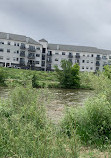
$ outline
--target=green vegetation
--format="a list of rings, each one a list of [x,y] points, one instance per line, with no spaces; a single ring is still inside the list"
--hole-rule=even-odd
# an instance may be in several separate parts
[[[4,81],[3,82],[5,81],[5,83],[7,86],[14,87],[22,85],[24,86],[25,85],[30,85],[35,82],[36,86],[39,87],[47,87],[54,88],[52,87],[58,88],[60,86],[58,80],[56,76],[56,72],[51,72],[37,71],[25,70],[21,69],[5,68],[0,68],[0,72],[1,76],[3,76]],[[0,82],[1,85],[3,83],[1,82]],[[31,80],[35,79],[34,80],[34,81]]]
[[[5,86],[5,81],[6,75],[3,69],[0,69],[0,86]]]
[[[80,83],[79,70],[79,65],[77,64],[76,63],[73,67],[71,62],[66,60],[62,60],[61,62],[61,66],[63,70],[62,71],[58,69],[57,65],[55,68],[56,73],[57,71],[57,76],[59,80],[61,87],[66,88],[78,88],[80,87]]]
[[[86,82],[90,88],[94,89],[95,95],[91,98],[88,99],[85,103],[84,107],[72,108],[67,109],[66,112],[64,119],[62,123],[62,130],[70,137],[71,135],[72,127],[74,131],[75,129],[77,136],[78,134],[81,141],[81,143],[87,146],[104,147],[108,147],[108,146],[111,142],[111,95],[111,81],[109,75],[109,74],[111,70],[111,67],[109,67],[109,69],[107,65],[107,73],[106,72],[106,68],[105,70],[102,74],[102,72],[98,72],[97,74],[88,73],[82,74],[83,76],[81,83],[85,86]],[[110,70],[109,72],[108,73],[108,69]]]
[[[78,73],[78,64],[74,67],[67,65],[69,67],[65,67],[64,71],[52,72],[42,72],[23,70],[9,69],[1,68],[1,83],[11,84],[16,87],[12,92],[8,99],[5,100],[1,99],[0,102],[0,155],[1,158],[9,157],[28,158],[63,158],[86,158],[93,157],[97,158],[102,157],[111,157],[111,103],[111,77],[110,79],[111,67],[106,65],[104,72],[99,72],[95,74],[91,73]],[[66,80],[67,76],[67,72],[71,78],[77,69],[77,78],[80,87],[94,90],[94,96],[86,101],[83,107],[75,107],[77,108],[66,107],[66,109],[64,117],[59,124],[55,125],[51,122],[49,120],[46,114],[46,106],[50,101],[51,94],[49,94],[46,88],[43,90],[34,88],[36,87],[52,87],[60,85],[57,78],[57,72],[59,77],[60,77],[59,73],[66,74]],[[71,87],[75,88],[76,84],[72,82],[73,78],[70,86],[68,78],[65,84],[67,88]],[[62,81],[59,80],[61,84]],[[79,74],[80,80],[78,77]]]
[[[51,158],[68,157],[66,158],[74,157],[76,158],[78,155],[78,150],[77,139],[74,132],[74,136],[70,139],[68,137],[58,130],[51,124],[46,115],[45,108],[44,104],[45,105],[47,93],[47,90],[44,90],[44,92],[39,89],[39,90],[29,88],[17,87],[13,90],[13,91],[9,99],[5,100],[1,100],[0,105],[0,157],[4,158],[7,157],[15,157],[20,158],[18,157],[29,158],[46,158],[53,157]]]

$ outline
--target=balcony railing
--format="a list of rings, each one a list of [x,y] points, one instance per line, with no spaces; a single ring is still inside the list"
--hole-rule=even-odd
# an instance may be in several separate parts
[[[20,65],[25,65],[25,61],[20,60]]]
[[[30,53],[29,55],[28,53],[28,58],[31,59],[35,59],[35,54]]]
[[[33,52],[37,51],[36,50],[35,47],[29,46],[28,51]]]
[[[50,50],[47,54],[47,56],[52,56],[52,52]]]
[[[102,58],[98,56],[97,58],[96,56],[96,60],[100,60]]]
[[[27,62],[27,66],[35,66],[35,62]]]
[[[80,58],[80,55],[75,55],[75,58]]]
[[[23,57],[25,57],[25,52],[20,52],[20,56]]]
[[[73,58],[73,55],[71,54],[68,55],[69,58]]]
[[[21,49],[26,49],[25,45],[21,45],[20,48]]]
[[[98,62],[96,62],[96,66],[100,66],[100,63]]]

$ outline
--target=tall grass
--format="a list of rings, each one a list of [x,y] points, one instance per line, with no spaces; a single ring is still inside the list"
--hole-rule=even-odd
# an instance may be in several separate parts
[[[40,90],[32,89],[29,87],[24,88],[22,87],[17,87],[11,92],[11,96],[8,99],[4,100],[0,100],[0,157],[4,158],[6,157],[37,158],[50,158],[48,157],[57,158],[62,158],[60,157],[68,158],[72,157],[77,158],[78,156],[78,148],[74,146],[74,142],[76,145],[76,139],[75,135],[70,139],[61,131],[56,129],[56,128],[48,119],[46,114],[45,105],[49,98],[47,93],[47,89],[46,92],[44,89],[44,92]]]

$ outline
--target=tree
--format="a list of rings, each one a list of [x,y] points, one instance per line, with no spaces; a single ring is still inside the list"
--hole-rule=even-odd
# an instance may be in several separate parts
[[[111,66],[107,65],[105,65],[104,68],[104,73],[110,80],[111,78]]]
[[[80,83],[79,70],[79,65],[77,64],[76,63],[73,67],[71,62],[66,60],[62,60],[61,62],[61,66],[62,70],[59,70],[57,66],[55,66],[55,71],[57,72],[57,76],[59,80],[61,87],[66,88],[76,88],[80,87]]]

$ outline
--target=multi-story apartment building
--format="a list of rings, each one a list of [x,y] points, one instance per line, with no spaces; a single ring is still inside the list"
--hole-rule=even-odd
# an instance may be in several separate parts
[[[110,50],[106,50],[100,49],[94,47],[78,46],[68,45],[54,44],[50,44],[44,39],[39,40],[39,42],[36,41],[29,37],[24,36],[22,35],[18,35],[7,33],[0,32],[0,66],[9,67],[15,67],[27,69],[31,69],[47,71],[52,71],[54,70],[54,66],[57,65],[61,70],[60,62],[61,64],[61,60],[69,60],[73,64],[78,63],[80,67],[80,71],[83,71],[94,72],[98,70],[102,71],[105,64],[106,65],[111,65],[111,52]]]

